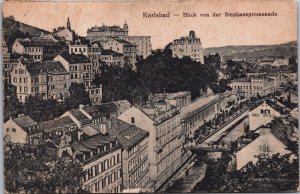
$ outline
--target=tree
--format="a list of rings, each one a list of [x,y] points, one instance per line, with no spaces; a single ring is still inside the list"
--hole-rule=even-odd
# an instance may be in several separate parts
[[[3,108],[4,114],[4,121],[8,120],[10,116],[11,117],[15,117],[19,114],[23,112],[22,108],[22,103],[20,103],[17,97],[16,92],[16,87],[10,84],[6,85],[5,84],[4,95],[4,110]]]
[[[299,168],[298,159],[294,159],[291,163],[290,160],[291,154],[287,154],[282,156],[279,154],[275,154],[271,156],[265,155],[259,155],[256,165],[251,162],[246,165],[242,170],[237,171],[237,170],[229,172],[226,171],[227,162],[220,160],[216,162],[209,166],[207,170],[206,175],[204,179],[201,183],[197,185],[194,191],[219,192],[285,192],[296,191],[299,183]]]
[[[84,84],[80,83],[76,83],[72,82],[70,87],[69,90],[70,95],[66,100],[66,104],[68,108],[68,109],[77,108],[78,108],[80,104],[86,105],[90,105],[91,103],[89,96],[89,94],[86,90]]]
[[[70,157],[66,157],[58,158],[56,154],[48,154],[46,145],[33,146],[29,145],[7,144],[6,143],[4,153],[4,163],[5,187],[8,192],[13,192],[18,193],[22,192],[35,193],[57,193],[61,192],[68,193],[75,193],[81,189],[83,174],[83,170],[81,164],[76,160]]]

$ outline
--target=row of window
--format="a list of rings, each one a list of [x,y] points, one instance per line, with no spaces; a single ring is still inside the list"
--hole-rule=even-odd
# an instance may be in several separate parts
[[[137,181],[142,177],[140,176],[143,176],[145,171],[148,169],[149,165],[147,160],[145,160],[145,162],[141,165],[140,165],[138,169],[136,169],[134,173],[130,175],[129,180],[129,185],[130,187],[134,185],[136,182]]]
[[[145,162],[144,161],[147,157],[145,153],[146,152],[141,152],[143,153],[140,153],[128,162],[128,169],[130,173],[136,166],[138,166],[141,162]]]
[[[117,157],[113,156],[109,159],[104,160],[103,162],[99,162],[99,163],[86,170],[85,180],[88,180],[96,176],[110,168],[121,162],[120,154],[118,152]]]
[[[43,51],[42,48],[25,48],[25,50],[24,48],[25,52],[42,52]]]

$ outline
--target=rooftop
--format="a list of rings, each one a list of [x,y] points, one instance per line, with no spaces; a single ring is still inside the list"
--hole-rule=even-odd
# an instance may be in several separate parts
[[[124,54],[120,53],[110,50],[103,50],[101,53],[101,55],[106,55],[119,56],[124,56],[122,55]]]
[[[72,126],[76,127],[76,125],[72,120],[71,118],[67,117],[63,117],[56,119],[47,121],[40,123],[40,127],[45,133],[49,133],[53,131],[60,130],[64,130],[64,129],[69,127]]]
[[[37,122],[34,121],[30,116],[26,115],[19,115],[19,117],[13,119],[13,123],[14,122],[24,130],[28,133],[30,134],[38,131],[38,130],[36,127],[34,130],[30,130],[29,127],[37,126]]]
[[[60,62],[56,61],[35,61],[37,62],[22,60],[22,64],[24,64],[26,68],[30,75],[31,74],[48,73],[67,73],[66,69],[64,67]]]
[[[138,143],[146,137],[148,136],[148,132],[145,131],[135,126],[120,120],[121,119],[113,118],[112,121],[111,129],[119,142],[125,149],[129,149]]]
[[[90,121],[79,109],[71,109],[73,110],[69,110],[69,113],[74,116],[77,120],[81,122],[82,126],[83,125],[90,123],[91,123],[91,119]]]
[[[85,55],[81,54],[72,54],[74,53],[70,54],[65,53],[60,55],[62,57],[71,64],[86,63],[91,63],[90,61]]]

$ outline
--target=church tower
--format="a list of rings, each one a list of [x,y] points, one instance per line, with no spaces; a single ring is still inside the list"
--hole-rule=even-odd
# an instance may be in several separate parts
[[[69,17],[68,18],[67,23],[67,27],[70,31],[71,30],[71,26]]]
[[[128,26],[125,20],[125,23],[123,27],[123,29],[125,32],[125,36],[128,36]]]

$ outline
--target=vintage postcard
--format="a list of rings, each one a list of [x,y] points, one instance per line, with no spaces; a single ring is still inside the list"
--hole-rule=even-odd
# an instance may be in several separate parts
[[[2,7],[2,63],[3,113],[4,193],[152,193],[247,192],[295,192],[299,190],[298,113],[297,5],[297,1],[288,0],[176,0],[130,1],[117,0],[113,1],[4,1]]]

